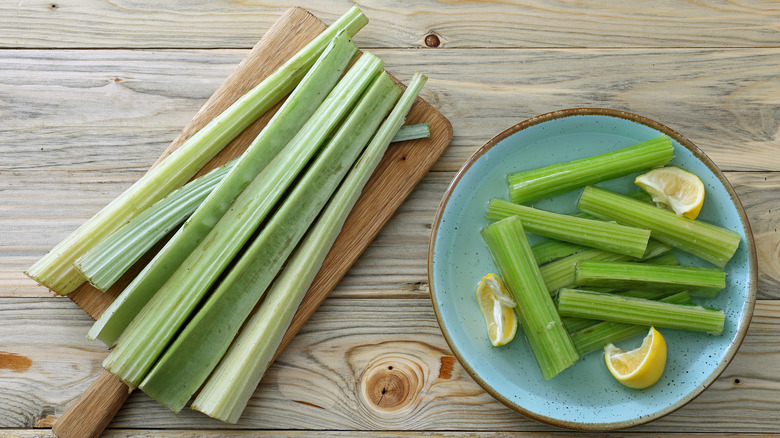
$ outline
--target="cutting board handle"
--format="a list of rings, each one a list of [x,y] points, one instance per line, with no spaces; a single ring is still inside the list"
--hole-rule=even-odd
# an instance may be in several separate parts
[[[108,371],[103,371],[87,390],[75,401],[57,421],[52,428],[53,433],[60,438],[95,438],[99,437],[128,397],[130,392],[128,386]]]

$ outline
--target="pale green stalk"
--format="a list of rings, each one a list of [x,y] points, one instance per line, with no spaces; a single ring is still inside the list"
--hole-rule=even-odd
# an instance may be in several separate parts
[[[260,299],[288,257],[322,209],[400,95],[400,89],[386,73],[381,73],[326,146],[263,228],[235,265],[163,354],[139,386],[146,394],[178,413],[216,366],[250,312]]]
[[[188,183],[154,204],[90,250],[76,262],[76,266],[96,289],[106,291],[144,254],[177,226],[186,220],[222,180],[237,161],[236,159]]]
[[[510,217],[490,224],[480,232],[489,249],[495,265],[517,305],[516,309],[524,332],[545,380],[550,379],[578,360],[579,356],[556,310],[552,299],[546,288],[524,232],[521,219],[516,216]]]
[[[429,123],[425,122],[412,125],[405,125],[401,127],[393,138],[391,142],[398,142],[426,138],[430,138],[430,128]]]
[[[542,265],[561,258],[566,257],[586,249],[584,246],[556,240],[549,240],[533,245],[531,248],[538,265]]]
[[[341,121],[381,69],[383,62],[375,56],[365,52],[338,84],[306,124],[284,149],[245,189],[210,232],[126,329],[115,348],[104,361],[104,367],[116,375],[131,387],[137,386],[210,287],[264,219],[330,133]]]
[[[278,155],[279,151],[293,139],[300,144],[307,141],[307,136],[315,134],[320,127],[314,119],[314,113],[327,114],[327,107],[319,108],[358,49],[342,31],[323,53],[314,66],[240,158],[235,166],[185,223],[99,318],[88,333],[88,339],[99,339],[109,346],[113,345],[123,331],[140,311],[206,237],[252,180]]]
[[[691,266],[666,266],[643,263],[605,261],[595,261],[591,260],[579,262],[575,270],[575,286],[589,286],[604,287],[616,289],[661,290],[674,291],[687,290],[694,296],[712,298],[725,287],[726,274],[722,269]]]
[[[647,326],[662,327],[685,330],[702,331],[717,335],[722,332],[725,320],[725,313],[721,310],[697,306],[674,304],[624,296],[608,293],[595,292],[563,288],[559,290],[557,298],[558,302],[558,311],[561,316],[569,316]]]
[[[344,28],[352,36],[368,22],[358,7],[353,7],[337,21],[262,82],[249,91],[150,170],[139,180],[29,268],[25,273],[32,279],[59,294],[69,294],[87,279],[73,266],[75,261],[138,214],[185,183],[223,148],[254,121],[289,93],[303,77],[334,36]]]
[[[309,232],[267,294],[259,309],[250,318],[192,404],[192,408],[217,419],[231,423],[237,422],[247,403],[271,362],[301,301],[316,275],[331,246],[353,206],[359,197],[362,189],[381,159],[399,125],[404,119],[425,81],[425,76],[416,74],[392,112],[384,122],[315,225]]]
[[[585,188],[578,202],[578,208],[582,211],[627,225],[651,230],[654,238],[681,250],[697,256],[722,268],[731,258],[740,244],[741,236],[734,231],[697,220],[693,220],[677,215],[670,211],[615,193],[596,187],[590,186]]]
[[[496,221],[511,216],[516,216],[520,217],[526,230],[546,237],[635,257],[642,257],[645,252],[650,235],[650,231],[635,227],[629,227],[610,222],[581,218],[570,215],[555,213],[494,198],[489,201],[487,212],[487,221]]]
[[[673,157],[674,148],[668,136],[660,136],[612,152],[563,163],[558,163],[543,167],[514,173],[508,175],[510,201],[517,203],[525,203],[567,192],[591,184],[624,176],[639,171],[668,164]]]

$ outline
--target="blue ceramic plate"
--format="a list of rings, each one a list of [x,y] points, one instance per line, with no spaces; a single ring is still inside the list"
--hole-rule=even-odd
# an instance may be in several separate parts
[[[756,296],[756,256],[748,221],[734,191],[717,167],[692,143],[674,131],[654,121],[629,113],[600,109],[571,109],[537,116],[512,127],[492,139],[473,155],[459,172],[444,196],[435,219],[429,250],[429,279],[433,306],[444,336],[462,365],[483,388],[506,405],[531,418],[560,427],[591,430],[619,429],[645,423],[669,413],[691,401],[716,379],[734,356],[748,328]],[[727,267],[727,287],[706,304],[726,310],[725,331],[719,336],[660,328],[668,344],[668,359],[665,373],[657,384],[643,391],[626,388],[612,378],[598,352],[589,354],[551,380],[544,381],[521,330],[510,344],[497,348],[491,347],[475,296],[476,285],[482,276],[495,270],[490,255],[478,232],[487,224],[485,217],[486,204],[493,196],[508,199],[507,173],[608,152],[662,134],[671,136],[676,150],[672,164],[688,170],[700,177],[706,188],[706,198],[699,219],[739,232],[743,240]],[[575,210],[579,191],[537,202],[536,207],[564,213]],[[634,174],[597,185],[621,192],[635,191]],[[677,252],[682,264],[712,266],[697,258]],[[641,341],[641,336],[618,344],[624,348],[635,348]]]

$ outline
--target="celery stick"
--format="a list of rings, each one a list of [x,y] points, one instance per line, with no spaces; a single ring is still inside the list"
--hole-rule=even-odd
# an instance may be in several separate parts
[[[309,141],[307,137],[322,129],[316,122],[317,114],[328,114],[328,109],[323,102],[336,83],[358,48],[341,31],[309,72],[219,185],[206,199],[164,247],[98,319],[88,334],[88,339],[98,339],[111,346],[140,310],[165,283],[183,262],[205,238],[239,195],[263,168],[268,165],[285,145],[292,141],[303,144]],[[329,106],[338,101],[331,99]]]
[[[298,307],[365,184],[378,164],[389,144],[389,140],[400,126],[427,78],[417,73],[394,109],[380,128],[315,225],[309,232],[267,294],[260,307],[241,330],[229,349],[192,404],[192,408],[223,421],[233,423],[237,422],[248,401],[271,362]]]
[[[247,186],[206,237],[147,304],[126,329],[115,348],[104,361],[104,367],[132,387],[137,386],[209,288],[263,220],[326,138],[343,118],[381,69],[383,61],[365,52],[333,90],[302,129],[260,174]]]
[[[583,356],[593,351],[599,350],[610,343],[616,343],[640,334],[647,333],[649,326],[629,324],[617,322],[601,321],[589,327],[581,329],[571,333],[571,337],[580,355]],[[662,302],[676,304],[688,305],[691,303],[690,296],[687,292],[679,292],[659,300]]]
[[[495,198],[488,203],[487,217],[488,221],[494,221],[516,215],[522,219],[524,228],[529,231],[546,237],[636,257],[642,257],[645,252],[650,234],[648,230],[632,227],[628,227],[614,223],[597,220],[593,220],[555,213],[513,203]]]
[[[234,159],[174,191],[145,210],[122,227],[90,250],[76,262],[76,266],[95,288],[102,291],[108,290],[139,258],[177,226],[187,219],[221,181],[238,160]]]
[[[87,279],[74,267],[74,262],[94,246],[114,232],[136,215],[184,184],[213,157],[248,126],[290,92],[303,77],[334,36],[344,28],[352,36],[368,22],[358,7],[354,7],[273,73],[191,137],[118,197],[80,227],[27,270],[26,275],[59,294],[69,294]]]
[[[575,332],[594,325],[600,321],[586,318],[570,317],[560,317],[567,331],[571,334]]]
[[[651,230],[653,237],[674,247],[697,256],[722,268],[731,258],[739,245],[741,238],[736,232],[697,220],[693,220],[677,215],[670,211],[599,188],[590,186],[585,188],[578,202],[578,208],[582,211],[604,218],[613,220],[626,225],[644,228]]]
[[[558,302],[558,310],[561,316],[570,316],[650,326],[687,330],[702,331],[717,335],[722,332],[726,314],[721,310],[696,306],[674,304],[651,300],[623,296],[607,293],[586,291],[563,288],[559,290],[557,298]]]
[[[538,265],[542,265],[547,263],[574,254],[587,248],[583,246],[557,240],[549,240],[532,246],[531,248]]]
[[[178,413],[216,366],[243,322],[260,299],[286,260],[368,142],[401,93],[389,75],[382,73],[373,84],[290,194],[226,277],[164,353],[138,387],[166,407]]]
[[[690,266],[665,266],[642,263],[586,260],[578,263],[575,272],[575,285],[580,286],[589,286],[606,287],[618,289],[681,290],[687,290],[693,296],[712,298],[725,287],[726,273],[721,269]]]
[[[673,157],[673,146],[671,141],[666,135],[636,143],[632,146],[604,154],[563,163],[554,164],[540,168],[514,173],[507,176],[511,201],[517,203],[525,203],[559,194],[591,184],[624,176],[634,172],[668,164]]]
[[[626,296],[630,297],[647,299],[652,300],[660,300],[669,296],[674,295],[680,293],[680,291],[656,290],[628,290],[624,291],[612,291],[611,293],[622,296]],[[679,303],[682,304],[692,304],[690,303]]]
[[[518,305],[517,310],[524,331],[545,380],[550,379],[578,360],[579,356],[555,308],[552,298],[547,291],[525,235],[520,217],[512,216],[489,225],[481,230],[482,237],[489,249],[494,262],[501,276]]]
[[[428,122],[411,125],[406,125],[401,127],[393,138],[391,142],[396,142],[419,139],[426,138],[430,138],[430,128]]]
[[[546,264],[540,267],[540,271],[548,289],[551,293],[562,287],[573,287],[575,284],[575,270],[577,263],[586,260],[619,261],[629,261],[633,259],[628,256],[597,249],[587,249],[582,251]],[[666,245],[651,239],[648,243],[647,249],[642,260],[648,257],[653,258],[669,252],[672,249]]]
[[[667,252],[667,253],[647,259],[645,259],[641,262],[656,265],[675,266],[679,265],[679,261],[676,256],[673,252]]]

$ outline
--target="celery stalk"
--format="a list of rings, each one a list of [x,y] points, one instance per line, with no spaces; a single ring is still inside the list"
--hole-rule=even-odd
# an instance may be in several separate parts
[[[122,332],[150,299],[169,279],[184,261],[204,240],[246,187],[274,158],[285,145],[292,141],[303,144],[319,137],[317,132],[323,128],[317,124],[315,114],[327,115],[329,110],[323,101],[339,80],[348,63],[357,51],[356,47],[343,32],[339,32],[295,90],[241,157],[234,167],[172,238],[99,318],[88,333],[88,339],[99,339],[111,347]],[[330,99],[329,107],[338,104],[338,100]]]
[[[546,237],[635,257],[643,257],[650,235],[650,231],[634,227],[629,227],[610,222],[582,218],[547,211],[495,198],[489,201],[487,212],[487,221],[494,221],[516,215],[522,219],[524,228],[529,231]]]
[[[641,325],[628,324],[617,322],[602,321],[588,327],[572,332],[571,337],[580,355],[584,355],[594,351],[602,349],[606,344],[618,342],[640,334],[647,333],[649,326]],[[689,305],[691,303],[690,296],[687,292],[679,292],[661,299],[660,302]]]
[[[174,191],[145,210],[122,227],[90,250],[76,262],[76,266],[95,288],[102,291],[108,290],[139,258],[177,226],[186,220],[222,180],[238,160],[234,159]]]
[[[416,74],[394,109],[380,128],[323,213],[272,286],[259,308],[242,329],[224,357],[193,402],[192,408],[223,421],[233,423],[237,422],[248,401],[271,362],[298,307],[365,184],[378,164],[389,144],[390,139],[408,112],[426,79],[421,74]]]
[[[741,238],[737,232],[697,220],[693,220],[677,215],[670,211],[599,188],[590,186],[584,189],[578,202],[578,208],[582,211],[604,218],[613,220],[626,225],[650,229],[654,238],[722,267],[730,260],[739,245]]]
[[[673,144],[667,136],[659,136],[616,151],[564,163],[559,163],[535,169],[513,173],[507,176],[509,186],[510,200],[515,203],[525,203],[559,194],[591,184],[624,176],[639,171],[668,164],[673,157]]]
[[[209,288],[271,210],[329,134],[343,118],[381,69],[382,61],[374,55],[365,52],[333,90],[302,129],[260,174],[243,191],[207,236],[187,258],[126,329],[115,348],[104,361],[104,367],[132,387],[137,386]]]
[[[388,74],[382,73],[375,81],[286,199],[229,273],[163,354],[139,386],[146,394],[178,413],[216,366],[243,322],[260,299],[286,260],[368,142],[401,93]]]
[[[681,305],[624,296],[607,293],[595,292],[563,288],[559,290],[557,298],[559,315],[594,319],[632,324],[687,330],[702,331],[717,335],[722,332],[725,320],[725,313],[721,310],[699,306]]]
[[[481,234],[490,251],[491,255],[500,275],[518,305],[517,310],[524,331],[545,380],[550,379],[578,360],[579,356],[556,310],[552,299],[546,288],[524,232],[520,217],[512,216],[489,225],[482,230]]]
[[[718,268],[707,268],[691,266],[666,266],[643,263],[600,261],[583,261],[578,263],[575,272],[575,285],[580,286],[586,286],[607,287],[617,289],[637,289],[677,291],[686,290],[693,296],[712,298],[725,287],[726,273]]]
[[[575,286],[575,272],[577,264],[586,260],[613,261],[619,262],[633,260],[628,256],[598,249],[587,249],[565,257],[561,258],[546,264],[540,267],[540,271],[548,290],[552,293],[558,289],[564,287],[571,287]],[[644,257],[655,257],[669,252],[672,248],[651,239],[648,243],[647,251],[645,253]]]
[[[417,139],[426,138],[430,137],[430,128],[429,123],[425,122],[412,125],[405,125],[401,127],[393,138],[391,142],[398,142]]]
[[[556,240],[549,240],[532,246],[531,248],[538,265],[543,265],[547,263],[561,258],[566,257],[586,249],[584,246]]]
[[[70,293],[86,280],[73,264],[76,260],[135,216],[185,183],[223,148],[261,115],[287,95],[303,77],[334,36],[344,28],[352,36],[367,23],[366,17],[356,6],[345,14],[271,75],[240,98],[221,114],[192,136],[130,187],[28,269],[26,275],[55,292],[62,295]]]

